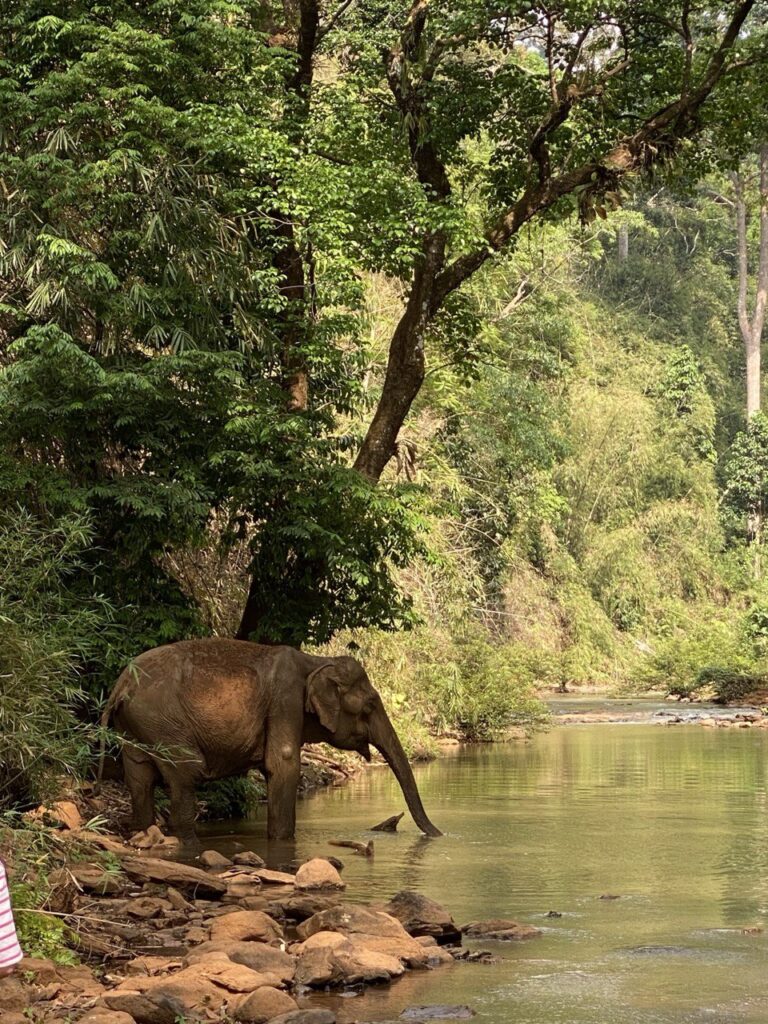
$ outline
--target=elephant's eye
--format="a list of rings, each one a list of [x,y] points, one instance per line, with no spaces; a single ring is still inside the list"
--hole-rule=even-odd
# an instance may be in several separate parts
[[[362,710],[364,714],[369,715],[374,711],[376,704],[375,698],[370,698],[365,701]]]

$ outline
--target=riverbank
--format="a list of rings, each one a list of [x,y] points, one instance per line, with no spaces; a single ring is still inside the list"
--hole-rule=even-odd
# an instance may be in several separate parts
[[[591,694],[562,697],[550,697],[548,703],[552,716],[552,725],[613,724],[699,725],[709,728],[768,728],[768,716],[762,706],[752,705],[726,706],[708,702],[693,702],[689,700],[609,698]]]
[[[389,902],[365,905],[345,902],[344,864],[336,858],[314,858],[273,870],[253,851],[244,851],[229,859],[210,849],[199,857],[201,868],[164,856],[175,846],[155,829],[129,846],[114,836],[63,829],[45,836],[57,849],[61,865],[46,879],[50,890],[45,911],[17,913],[22,930],[33,913],[62,923],[69,947],[82,962],[61,963],[28,955],[12,977],[0,980],[0,1016],[4,1024],[63,1021],[90,1024],[175,1024],[179,1021],[236,1021],[242,1024],[333,1024],[336,1017],[323,993],[359,992],[368,985],[385,985],[413,970],[433,970],[462,959],[487,959],[487,953],[462,949],[462,931],[444,907],[414,892],[398,892]],[[486,935],[495,940],[534,938],[540,930],[513,921],[471,923],[464,928],[473,938]]]

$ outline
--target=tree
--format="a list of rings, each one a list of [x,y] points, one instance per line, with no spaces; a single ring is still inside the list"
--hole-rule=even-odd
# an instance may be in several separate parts
[[[751,315],[749,309],[749,248],[747,214],[746,181],[741,167],[732,173],[735,198],[735,211],[737,235],[738,291],[738,317],[740,330],[744,344],[746,364],[747,420],[761,409],[761,343],[768,299],[768,143],[763,143],[758,153],[758,211],[759,233],[756,273],[756,286]]]
[[[138,602],[183,610],[141,634],[168,637],[199,627],[163,559],[175,546],[201,544],[215,516],[223,545],[249,544],[251,585],[239,635],[298,642],[323,639],[351,621],[395,627],[408,619],[408,601],[397,599],[390,570],[414,551],[419,520],[411,486],[382,475],[403,440],[401,430],[423,384],[428,353],[437,350],[472,372],[479,315],[467,283],[511,250],[527,226],[577,213],[588,222],[618,204],[627,178],[686,154],[686,139],[749,113],[744,77],[757,75],[765,44],[762,10],[751,0],[692,9],[687,0],[670,7],[653,0],[491,9],[467,0],[450,5],[345,3],[329,11],[317,0],[288,5],[199,0],[183,5],[22,2],[0,14],[0,44],[6,72],[0,94],[4,147],[0,152],[4,354],[2,440],[8,489],[53,512],[73,502],[92,510],[104,578],[122,580],[119,604]],[[397,281],[406,295],[384,367],[369,367],[362,282],[371,271]],[[381,387],[368,423],[369,379]]]

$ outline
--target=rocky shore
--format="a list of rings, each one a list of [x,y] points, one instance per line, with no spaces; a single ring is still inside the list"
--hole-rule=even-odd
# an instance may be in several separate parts
[[[340,860],[318,857],[284,871],[269,869],[255,852],[238,853],[232,861],[211,850],[199,856],[199,867],[167,858],[174,845],[155,828],[125,844],[117,838],[74,829],[65,834],[70,857],[50,878],[58,914],[70,927],[71,942],[83,963],[65,967],[46,960],[26,958],[13,976],[0,980],[0,1018],[4,1024],[59,1022],[91,1024],[177,1024],[181,1021],[234,1021],[243,1024],[334,1024],[334,1012],[322,1006],[317,994],[392,982],[407,971],[437,969],[458,959],[486,959],[489,954],[461,949],[462,931],[443,907],[414,892],[398,892],[388,904],[364,906],[345,903]],[[516,939],[534,937],[537,930],[511,920],[465,925],[468,934]]]
[[[621,707],[622,702],[617,702],[615,707],[594,709],[586,708],[558,709],[553,717],[552,724],[654,724],[667,726],[678,725],[699,725],[709,728],[751,728],[768,729],[768,717],[761,708],[754,707],[728,708],[693,704],[682,701],[675,701],[667,708],[650,711],[634,704],[628,707]]]

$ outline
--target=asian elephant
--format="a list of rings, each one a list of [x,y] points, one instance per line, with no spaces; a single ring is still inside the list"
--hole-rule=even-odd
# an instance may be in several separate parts
[[[379,750],[394,771],[416,824],[429,836],[441,835],[425,813],[408,760],[379,696],[361,665],[351,657],[330,658],[308,655],[288,646],[264,646],[237,640],[214,638],[183,641],[149,650],[135,659],[121,674],[108,701],[102,721],[105,726],[111,718],[117,731],[123,735],[123,762],[133,808],[133,826],[142,831],[155,821],[154,785],[162,779],[170,791],[172,828],[183,842],[195,843],[196,783],[243,774],[251,768],[261,769],[267,781],[268,831],[269,839],[291,839],[295,832],[295,805],[299,780],[301,746],[305,743],[323,742],[370,757],[369,742]]]

